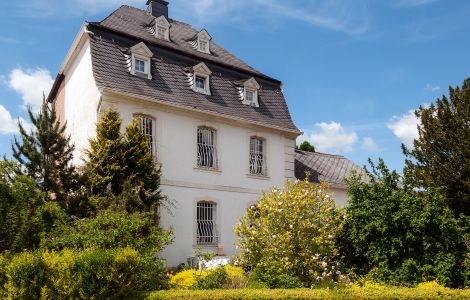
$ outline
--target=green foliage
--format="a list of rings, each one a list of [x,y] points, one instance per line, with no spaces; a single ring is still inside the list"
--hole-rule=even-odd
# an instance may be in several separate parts
[[[130,212],[155,212],[164,199],[160,191],[160,170],[150,152],[147,140],[136,121],[128,125],[124,136],[120,133],[121,121],[118,111],[108,111],[103,114],[98,123],[96,139],[91,139],[88,154],[88,161],[84,171],[88,183],[90,196],[94,205],[99,209],[105,209],[126,210]]]
[[[9,299],[37,299],[40,297],[42,288],[46,283],[47,275],[45,271],[45,267],[40,255],[38,253],[24,252],[13,257],[10,263],[6,268],[7,283],[4,285]]]
[[[341,252],[347,265],[358,275],[368,275],[375,280],[379,280],[392,284],[411,285],[425,281],[436,280],[445,285],[461,285],[457,270],[462,261],[462,254],[464,250],[463,233],[458,222],[437,193],[430,191],[424,193],[414,190],[407,176],[402,177],[394,171],[390,171],[381,159],[376,167],[371,161],[372,172],[368,172],[369,182],[362,181],[358,175],[349,180],[349,194],[350,198],[345,221],[337,240]]]
[[[256,272],[251,276],[254,276],[257,280],[266,285],[266,287],[273,289],[288,289],[303,288],[304,286],[301,280],[297,277],[290,275],[284,274],[278,275],[274,275],[267,273]]]
[[[25,252],[18,254],[7,260],[0,256],[0,265],[5,267],[0,270],[0,280],[4,280],[5,291],[3,295],[0,287],[0,295],[10,299],[110,299],[108,298],[119,299],[129,298],[138,291],[158,290],[167,287],[167,281],[163,271],[163,263],[154,257],[143,256],[136,250],[127,247],[110,250],[92,249],[80,252],[68,249],[58,252],[50,251],[38,252]]]
[[[469,126],[470,120],[470,77],[464,81],[462,87],[449,88],[449,98],[444,96],[428,107],[420,107],[415,114],[420,119],[419,132],[419,138],[415,141],[411,150],[403,146],[403,151],[407,157],[406,167],[412,174],[417,185],[424,188],[441,188],[445,196],[445,200],[451,209],[457,214],[470,215],[470,159],[470,130]]]
[[[307,286],[313,286],[347,280],[341,272],[334,239],[341,223],[341,216],[329,194],[327,186],[310,184],[307,180],[292,182],[288,181],[284,190],[273,188],[271,193],[263,195],[259,201],[259,205],[251,207],[234,230],[239,237],[237,244],[239,248],[244,250],[240,257],[241,265],[254,266],[257,273],[273,276],[287,275],[298,278]]]
[[[307,141],[305,141],[299,145],[298,149],[303,151],[312,152],[316,152],[315,149],[316,148]]]
[[[203,290],[218,289],[222,287],[225,283],[227,279],[228,275],[224,267],[218,267],[210,272],[205,276],[197,276],[196,278],[196,282],[193,286],[192,288],[196,290]]]
[[[34,249],[38,247],[42,236],[53,230],[57,226],[64,223],[67,217],[62,208],[56,202],[44,202],[42,194],[37,188],[35,183],[32,178],[22,175],[18,175],[18,166],[14,163],[6,161],[0,161],[0,251],[9,250],[18,252],[27,249]]]
[[[154,224],[152,214],[148,213],[129,213],[125,211],[115,212],[109,210],[100,212],[96,217],[76,220],[73,225],[64,225],[59,227],[50,234],[47,239],[43,239],[42,247],[57,249],[69,248],[79,250],[83,250],[91,248],[110,249],[121,247],[121,248],[130,246],[142,253],[149,253],[154,254],[160,251],[170,243],[171,232],[162,230]]]
[[[437,287],[435,288],[378,288],[336,289],[307,289],[273,290],[260,289],[218,290],[202,291],[186,290],[175,290],[155,292],[148,295],[146,299],[166,299],[217,300],[228,300],[261,299],[272,300],[289,299],[293,300],[298,299],[321,299],[336,300],[357,299],[370,300],[370,299],[379,300],[431,299],[441,300],[450,299],[470,299],[470,290],[454,290]]]
[[[38,187],[44,194],[46,200],[50,200],[57,201],[63,208],[67,210],[72,200],[67,196],[73,191],[79,189],[78,176],[72,164],[74,146],[70,144],[70,137],[65,136],[66,127],[59,122],[57,118],[54,106],[50,107],[49,103],[44,99],[40,112],[35,116],[30,106],[28,109],[29,117],[35,129],[28,133],[21,123],[19,123],[20,141],[15,138],[12,146],[13,156],[21,166],[21,173],[33,178]]]

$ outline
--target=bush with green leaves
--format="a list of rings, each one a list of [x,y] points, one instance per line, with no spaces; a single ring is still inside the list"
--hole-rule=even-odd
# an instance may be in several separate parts
[[[3,280],[4,291],[0,287],[0,297],[11,299],[105,299],[111,298],[120,299],[132,297],[136,292],[166,289],[168,285],[162,261],[154,257],[144,256],[134,249],[127,247],[109,250],[97,249],[90,249],[83,251],[78,251],[67,249],[60,251],[47,251],[25,252],[13,255],[8,259],[4,260],[0,256],[0,263],[2,267],[0,271],[0,284]]]
[[[238,238],[237,245],[242,251],[239,262],[243,265],[254,267],[257,273],[273,277],[284,275],[298,278],[306,287],[326,285],[346,281],[347,279],[342,273],[335,242],[335,237],[340,227],[342,217],[329,193],[327,185],[318,185],[303,181],[288,181],[284,189],[273,188],[271,192],[264,195],[259,199],[259,204],[248,209],[246,214],[235,229]]]
[[[390,171],[381,159],[376,167],[371,161],[371,170],[368,174],[369,181],[362,181],[359,176],[355,176],[348,181],[350,198],[345,221],[337,240],[341,252],[347,265],[358,275],[368,275],[375,280],[383,281],[390,284],[411,285],[421,282],[435,280],[447,286],[458,286],[462,284],[460,276],[462,259],[465,248],[463,231],[458,221],[446,206],[442,197],[433,190],[417,190],[410,182],[408,175],[400,176],[396,171]]]
[[[155,225],[155,221],[152,213],[129,213],[126,211],[115,212],[107,210],[98,213],[95,217],[77,220],[71,225],[64,225],[59,227],[50,234],[47,239],[43,239],[42,247],[47,248],[60,250],[64,248],[68,248],[78,250],[83,250],[91,248],[108,249],[121,248],[130,246],[142,253],[153,255],[161,251],[171,240],[171,231],[165,231]]]

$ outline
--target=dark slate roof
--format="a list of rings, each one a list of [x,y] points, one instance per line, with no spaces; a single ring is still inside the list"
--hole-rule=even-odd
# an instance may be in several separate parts
[[[297,150],[295,152],[295,177],[302,180],[306,178],[306,172],[310,173],[309,181],[316,183],[324,182],[336,186],[346,188],[345,180],[351,176],[353,171],[355,171],[362,176],[365,181],[366,179],[364,169],[358,166],[343,156],[327,154],[315,152],[315,153]]]
[[[93,67],[93,71],[98,87],[110,89],[115,91],[153,99],[175,105],[204,111],[286,130],[293,132],[299,132],[292,120],[282,91],[280,82],[260,73],[216,44],[211,40],[211,55],[199,52],[193,49],[187,41],[199,32],[189,25],[169,19],[171,25],[170,34],[171,42],[158,39],[149,32],[148,28],[154,20],[153,16],[142,10],[126,6],[122,6],[100,23],[90,23],[87,28],[95,34],[90,35]],[[152,62],[152,80],[130,75],[127,65],[126,55],[131,47],[143,41],[154,54]],[[187,70],[203,61],[212,72],[211,81],[211,95],[205,95],[192,91],[188,84]],[[256,78],[261,87],[259,94],[259,108],[253,107],[242,104],[237,87],[240,80],[247,80],[252,77]]]

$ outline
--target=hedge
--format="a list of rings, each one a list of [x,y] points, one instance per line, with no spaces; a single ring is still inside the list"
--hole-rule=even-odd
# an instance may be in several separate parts
[[[470,290],[457,290],[442,288],[349,288],[340,290],[317,289],[275,290],[257,289],[221,290],[202,291],[176,290],[154,292],[146,295],[146,299],[189,299],[196,300],[251,299],[350,299],[358,299],[362,300],[371,299],[443,299],[470,299]]]

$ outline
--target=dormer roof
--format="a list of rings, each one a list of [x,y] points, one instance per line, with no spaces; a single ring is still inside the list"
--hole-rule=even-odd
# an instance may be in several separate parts
[[[151,57],[153,56],[153,52],[142,42],[139,43],[129,49],[130,52],[136,54],[141,55],[145,57]]]
[[[201,73],[207,75],[211,75],[212,73],[212,72],[207,66],[205,63],[201,62],[192,68],[193,71],[197,73]]]

